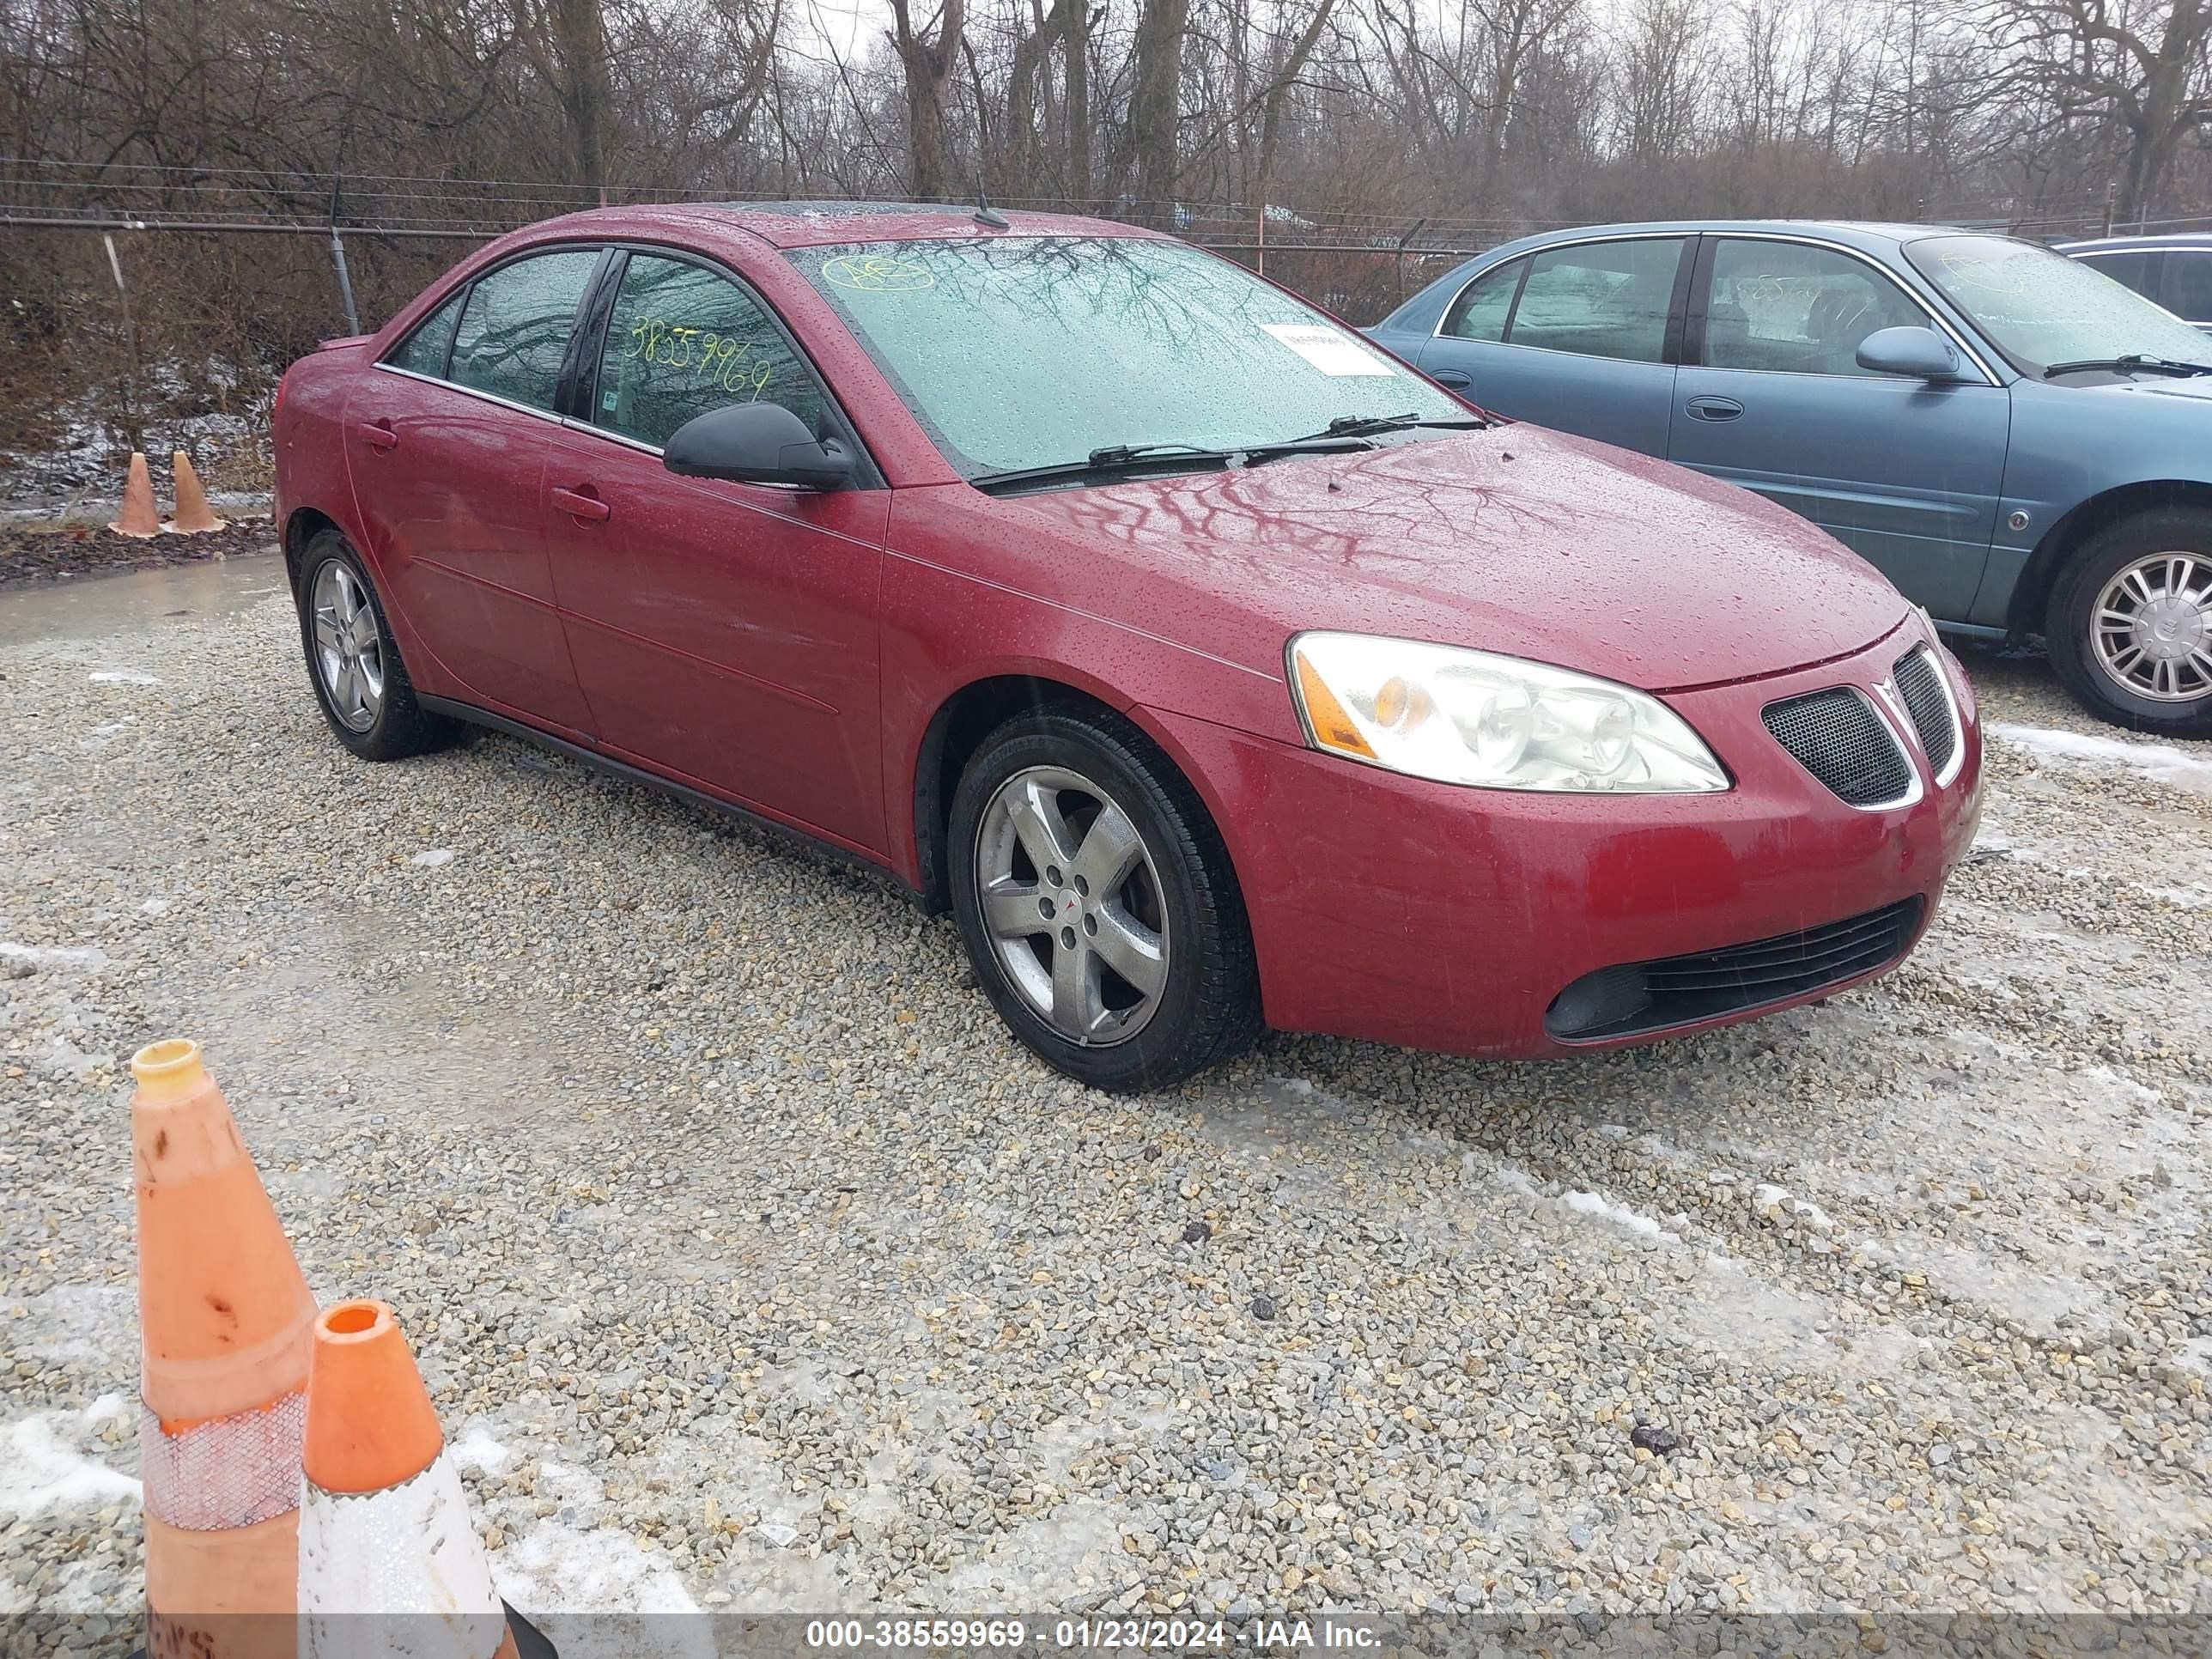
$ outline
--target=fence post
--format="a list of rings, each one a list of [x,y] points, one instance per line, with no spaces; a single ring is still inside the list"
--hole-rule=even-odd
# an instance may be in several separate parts
[[[118,254],[112,233],[103,231],[102,239],[120,303],[130,358],[129,390],[126,399],[125,419],[130,430],[134,451],[144,448],[141,392],[142,368],[139,343]]]
[[[357,335],[361,332],[354,295],[345,257],[341,234],[335,222],[331,228],[331,247],[349,333]]]

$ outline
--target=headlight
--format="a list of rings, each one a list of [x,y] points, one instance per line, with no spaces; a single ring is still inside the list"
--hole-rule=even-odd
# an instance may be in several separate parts
[[[1723,791],[1730,786],[1727,775],[1691,726],[1656,699],[1626,686],[1524,659],[1437,645],[1360,635],[1308,632],[1291,640],[1287,654],[1293,695],[1310,742],[1322,750],[1402,773],[1449,783],[1505,789],[1650,793]]]

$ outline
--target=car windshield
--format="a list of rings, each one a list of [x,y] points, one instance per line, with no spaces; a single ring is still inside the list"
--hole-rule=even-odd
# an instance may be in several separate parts
[[[1125,238],[1004,236],[794,249],[789,256],[841,315],[949,461],[968,478],[1071,462],[1109,447],[1159,445],[1233,450],[1310,435],[1347,416],[1468,419],[1468,411],[1324,316],[1224,260],[1175,241]]]
[[[1967,315],[2025,372],[2035,374],[2055,364],[2102,362],[2135,355],[2178,362],[2212,363],[2212,339],[2112,279],[2075,260],[2025,242],[1991,235],[1924,238],[1907,244],[1904,252],[1913,265]]]

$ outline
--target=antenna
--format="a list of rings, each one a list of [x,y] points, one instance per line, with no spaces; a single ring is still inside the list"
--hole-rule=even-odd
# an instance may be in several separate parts
[[[988,228],[1002,230],[1010,228],[1010,222],[990,206],[985,191],[981,171],[979,165],[976,175],[976,210],[973,216],[974,222]]]

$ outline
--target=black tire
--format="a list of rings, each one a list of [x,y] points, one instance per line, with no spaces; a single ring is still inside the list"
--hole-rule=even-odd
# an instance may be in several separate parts
[[[2068,690],[2098,717],[2135,731],[2185,738],[2212,737],[2212,690],[2183,702],[2151,696],[2123,683],[2100,661],[2094,638],[2100,599],[2108,584],[2136,561],[2161,553],[2182,552],[2212,561],[2212,512],[2186,507],[2148,511],[2117,521],[2093,535],[2068,559],[2052,588],[2046,611],[2045,638],[2054,672]]]
[[[325,528],[309,539],[301,556],[295,595],[308,678],[327,722],[340,742],[358,758],[380,763],[404,759],[444,747],[456,739],[459,723],[423,710],[417,701],[374,583],[362,561],[337,530]],[[337,707],[319,662],[314,597],[326,566],[337,565],[350,574],[374,618],[382,673],[382,691],[372,720],[363,727],[350,724]]]
[[[951,805],[948,864],[955,919],[980,985],[1016,1036],[1055,1069],[1091,1087],[1120,1093],[1169,1088],[1249,1047],[1261,1028],[1258,973],[1242,895],[1218,830],[1188,781],[1135,726],[1107,710],[1071,705],[1050,707],[1011,718],[987,736],[964,769]],[[979,871],[986,812],[1007,781],[1034,768],[1060,769],[1086,780],[1127,815],[1149,862],[1137,876],[1157,909],[1166,945],[1164,980],[1139,1030],[1099,1043],[1064,1036],[1016,984],[984,920]]]

